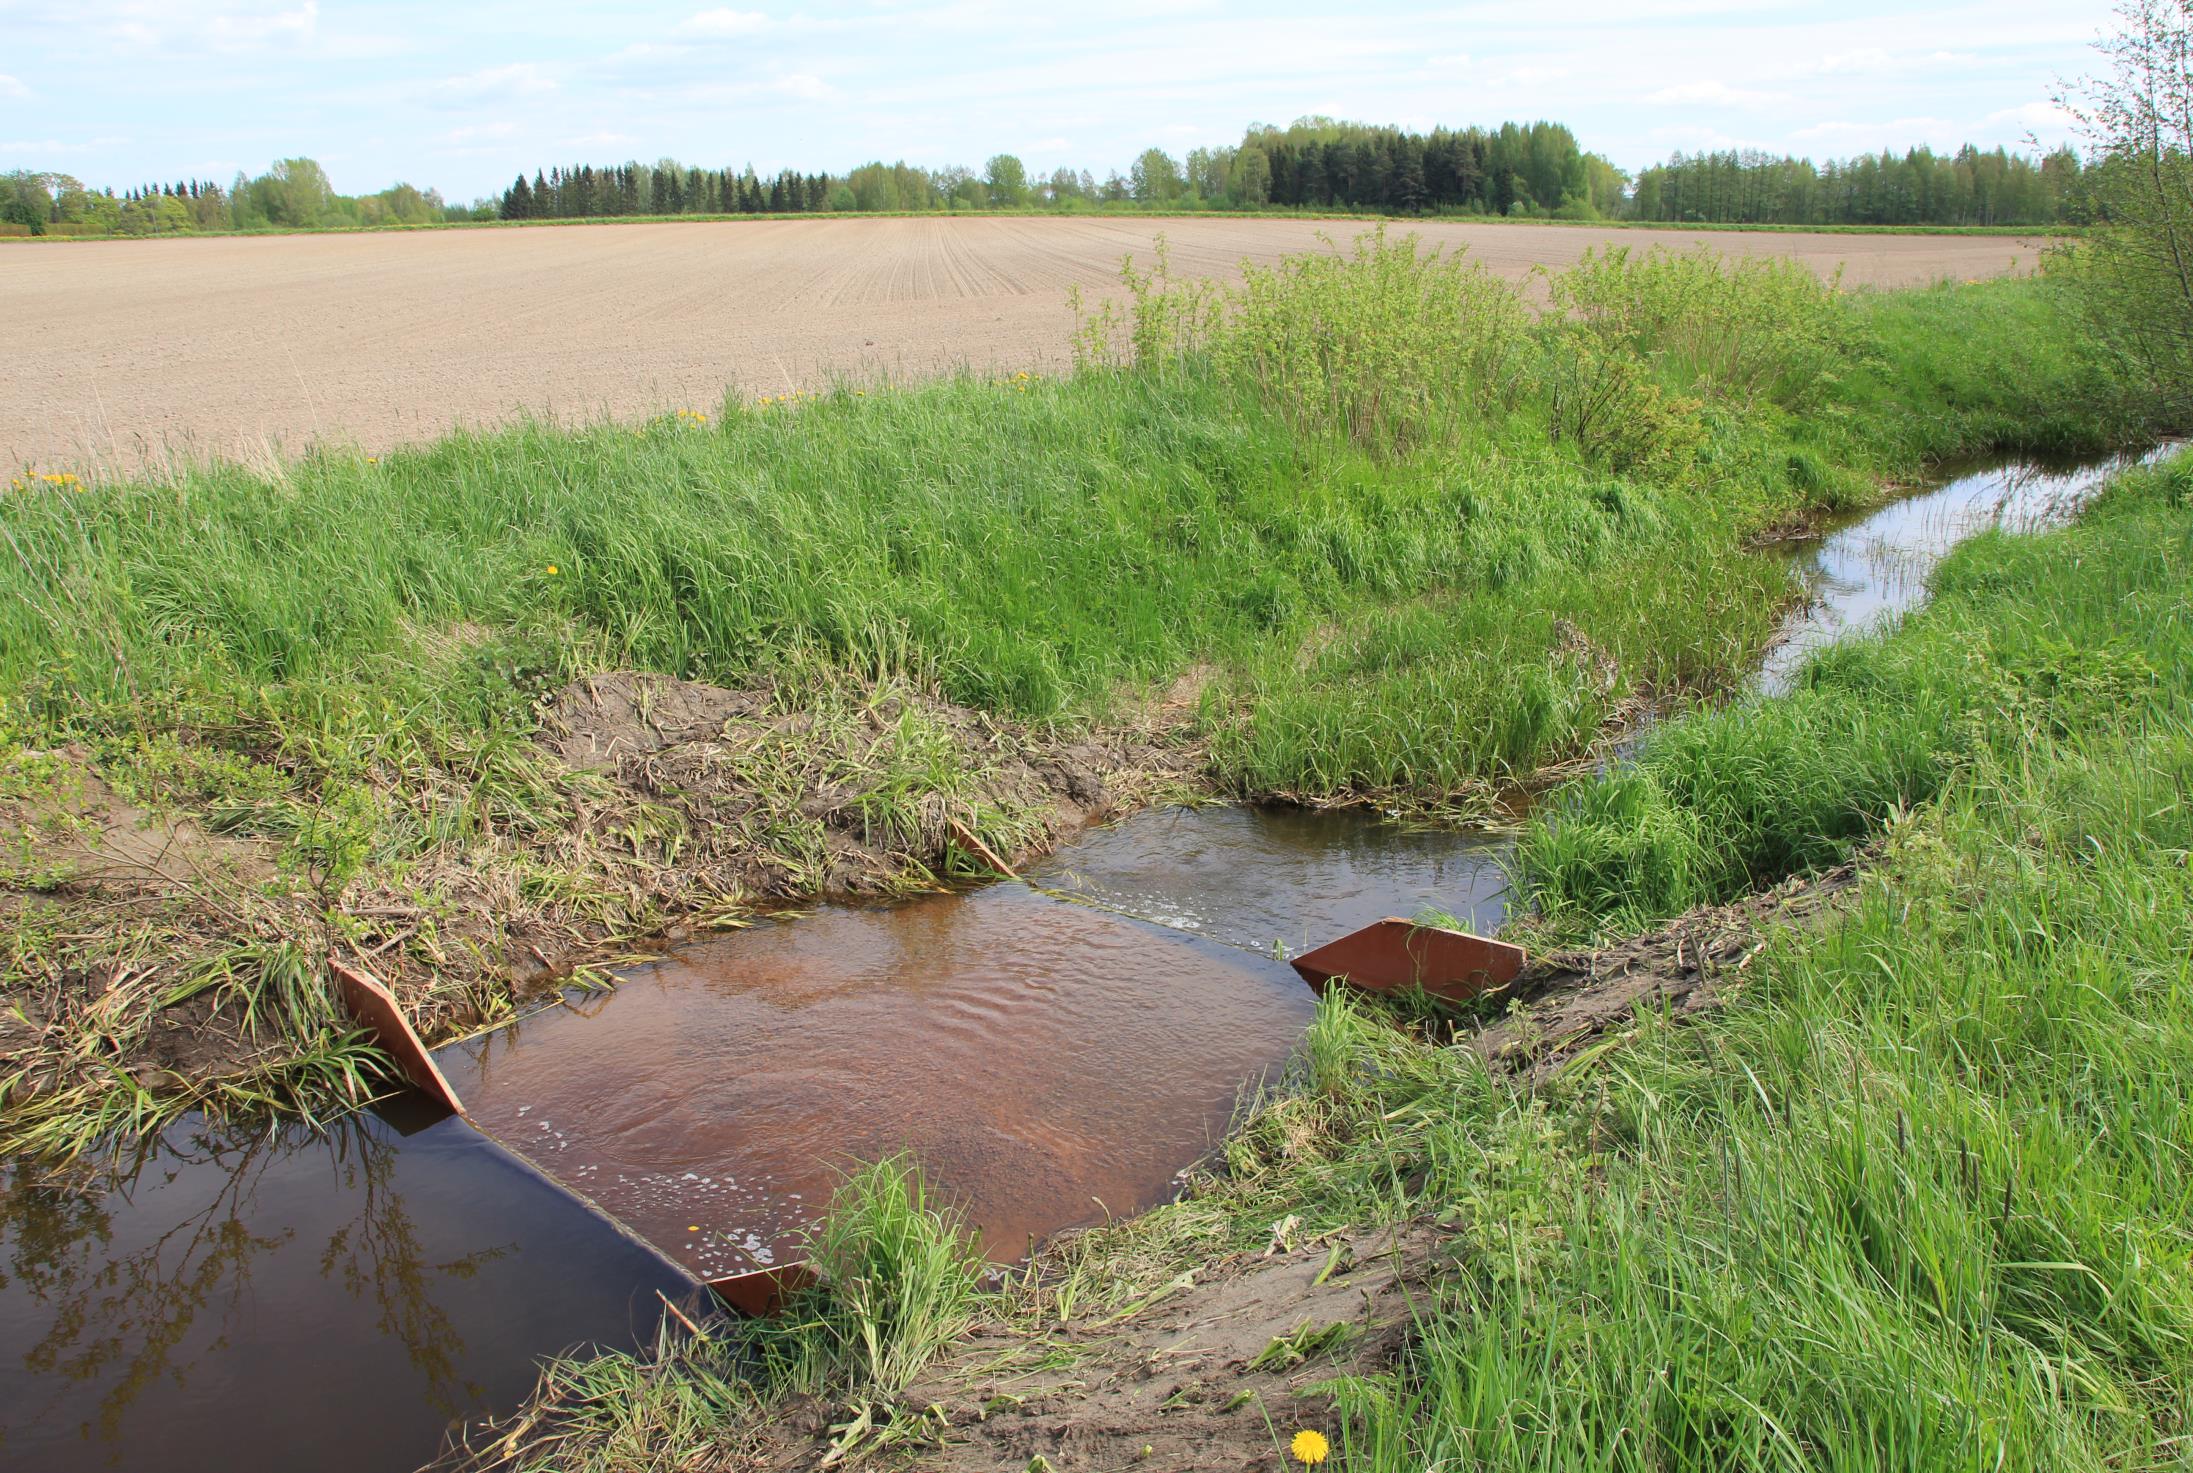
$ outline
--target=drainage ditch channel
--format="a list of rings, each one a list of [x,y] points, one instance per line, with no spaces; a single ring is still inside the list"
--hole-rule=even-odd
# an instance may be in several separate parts
[[[671,1305],[698,1301],[699,1280],[784,1266],[845,1164],[910,1149],[1004,1262],[1051,1233],[1162,1202],[1222,1136],[1244,1098],[1283,1066],[1314,1006],[1286,958],[1379,918],[1440,909],[1489,934],[1505,916],[1507,841],[1495,834],[1419,831],[1361,814],[1222,808],[1153,811],[1083,836],[1016,881],[869,910],[835,905],[698,942],[624,975],[616,991],[566,1002],[436,1056],[475,1123],[402,1099],[315,1131],[229,1133],[186,1120],[133,1160],[59,1178],[0,1163],[0,1467],[408,1469],[433,1457],[454,1422],[510,1408],[531,1390],[539,1358],[575,1348],[646,1345]],[[1806,653],[1915,607],[1939,558],[1963,538],[1998,524],[2027,529],[2070,514],[2115,463],[2062,469],[1991,465],[1837,527],[1792,551],[1812,596],[1754,677],[1756,691],[1783,690]]]

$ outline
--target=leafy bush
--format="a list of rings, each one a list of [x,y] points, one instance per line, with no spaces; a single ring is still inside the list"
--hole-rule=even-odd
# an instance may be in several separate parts
[[[1590,329],[1569,325],[1553,330],[1542,375],[1547,396],[1549,433],[1554,442],[1569,441],[1588,459],[1620,473],[1676,475],[1687,467],[1708,435],[1698,400],[1669,393],[1652,375],[1648,365],[1627,348],[1604,341]]]
[[[1226,382],[1274,410],[1297,432],[1335,435],[1394,459],[1421,447],[1450,445],[1471,425],[1512,411],[1525,385],[1530,316],[1516,287],[1459,254],[1423,249],[1414,234],[1390,241],[1381,227],[1359,236],[1348,254],[1324,236],[1329,250],[1286,258],[1273,267],[1244,263],[1240,288],[1175,280],[1162,236],[1153,270],[1139,271],[1130,256],[1119,273],[1127,296],[1087,308],[1076,291],[1074,348],[1077,364],[1169,375],[1195,356],[1206,356]]]
[[[1529,328],[1528,313],[1515,287],[1460,254],[1421,249],[1414,235],[1390,241],[1382,227],[1357,238],[1351,255],[1333,250],[1287,258],[1272,267],[1245,266],[1243,287],[1227,297],[1224,325],[1214,339],[1213,352],[1224,373],[1277,409],[1296,430],[1335,433],[1383,453],[1402,454],[1417,446],[1451,444],[1469,422],[1506,413],[1516,403]]]
[[[1823,282],[1808,266],[1791,259],[1726,257],[1705,247],[1679,254],[1656,247],[1641,256],[1624,247],[1588,253],[1577,265],[1549,279],[1555,319],[1605,351],[1647,362],[1678,388],[1745,408],[1766,402],[1797,409],[1818,402],[1856,345],[1852,322],[1838,291],[1839,276]]]
[[[1160,374],[1179,367],[1187,356],[1205,347],[1217,326],[1225,299],[1218,285],[1206,279],[1178,283],[1170,272],[1170,248],[1162,233],[1156,237],[1156,265],[1148,272],[1138,271],[1131,255],[1123,260],[1119,275],[1128,300],[1107,299],[1092,310],[1086,308],[1078,285],[1069,288],[1069,305],[1077,319],[1071,345],[1077,367],[1131,368]]]

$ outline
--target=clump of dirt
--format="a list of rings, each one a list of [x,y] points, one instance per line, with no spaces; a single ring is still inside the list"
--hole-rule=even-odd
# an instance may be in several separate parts
[[[1822,873],[1797,877],[1729,904],[1697,909],[1656,930],[1600,948],[1559,951],[1535,956],[1510,986],[1481,1000],[1480,1006],[1507,1004],[1506,1014],[1482,1029],[1460,1035],[1489,1062],[1537,1083],[1611,1030],[1630,1026],[1641,1011],[1685,1016],[1721,1002],[1742,983],[1770,925],[1808,925],[1836,904],[1858,882],[1860,863],[1853,861]]]
[[[278,935],[298,921],[278,896],[271,845],[207,831],[193,822],[147,811],[118,794],[74,748],[26,755],[17,768],[35,768],[39,778],[0,801],[0,833],[12,840],[0,888],[0,1081],[12,1081],[9,1104],[77,1082],[88,1072],[119,1075],[144,1088],[250,1067],[280,1051],[276,1041],[256,1042],[210,1027],[215,1005],[203,996],[162,1007],[157,999],[177,985],[176,959],[209,956],[246,941]]]
[[[1278,1470],[1289,1465],[1285,1448],[1294,1431],[1309,1427],[1338,1442],[1330,1398],[1315,1388],[1334,1377],[1388,1369],[1406,1341],[1410,1306],[1436,1265],[1443,1231],[1425,1222],[1375,1232],[1324,1235],[1200,1265],[1129,1313],[1084,1315],[1035,1333],[990,1326],[971,1335],[900,1396],[901,1418],[919,1429],[905,1445],[913,1465],[940,1473],[1032,1469]],[[765,1460],[766,1467],[812,1467],[815,1448],[785,1440]]]
[[[1045,851],[1064,833],[1143,801],[1155,786],[1188,778],[1187,758],[1179,748],[1135,733],[1079,740],[1048,739],[913,687],[832,684],[794,691],[768,686],[735,690],[653,675],[620,672],[576,681],[543,703],[540,740],[566,764],[607,777],[622,798],[671,817],[679,868],[721,895],[742,900],[881,896],[985,865],[984,847],[1012,862]],[[601,817],[626,823],[625,805],[612,803]]]

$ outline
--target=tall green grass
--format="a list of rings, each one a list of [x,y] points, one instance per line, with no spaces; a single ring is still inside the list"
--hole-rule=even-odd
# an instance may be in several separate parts
[[[2142,431],[2136,388],[2078,349],[2075,321],[2045,279],[1852,299],[1791,268],[1614,252],[1554,281],[1546,315],[1472,264],[1377,235],[1354,248],[1252,274],[1234,295],[1138,273],[1122,313],[1085,322],[1089,360],[1068,379],[977,378],[675,413],[638,426],[521,424],[374,457],[330,448],[283,466],[208,465],[157,478],[0,494],[0,805],[16,771],[67,751],[132,801],[265,842],[289,891],[340,935],[359,896],[387,893],[439,914],[463,881],[555,907],[558,925],[634,931],[659,923],[684,836],[661,815],[640,814],[609,850],[578,841],[603,794],[533,743],[539,698],[578,675],[628,667],[726,684],[767,683],[778,705],[865,711],[864,689],[926,688],[1044,734],[1135,724],[1149,698],[1192,672],[1202,687],[1192,731],[1214,791],[1446,811],[1585,749],[1642,694],[1679,700],[1717,692],[1754,657],[1792,591],[1776,559],[1745,550],[1756,534],[1868,496],[1936,456],[2019,440],[2022,425],[2089,423],[2089,440]],[[926,802],[976,786],[949,744],[906,730],[860,808],[875,833],[901,831]],[[788,819],[760,839],[788,874],[819,875],[818,834],[793,793],[769,794]],[[75,953],[14,960],[5,982],[104,964]],[[483,962],[454,983],[477,1013],[507,1004]],[[194,954],[157,979],[160,997],[207,971]],[[50,890],[53,877],[8,870],[13,889]]]
[[[2030,552],[2020,540],[2000,531],[1983,537],[1984,551],[1945,567],[1933,602],[1900,638],[1839,645],[1814,658],[1789,696],[1691,716],[1653,731],[1631,765],[1570,789],[1535,814],[1518,851],[1528,893],[1554,929],[1582,933],[1631,929],[1838,860],[1892,817],[1936,797],[1958,772],[2049,727],[2089,720],[2092,712],[2140,702],[2169,687],[2162,673],[2183,650],[2156,651],[2121,637],[2077,644],[2056,631],[2067,615],[2113,613],[2115,600],[2132,596],[2125,580],[2154,574],[2142,559],[2169,561],[2177,551],[2168,536],[2090,567],[2082,581],[2049,591],[2049,609],[2007,607],[1998,592]],[[2185,500],[2193,470],[2182,458],[2128,478],[2114,496]]]
[[[934,1200],[915,1162],[889,1158],[851,1171],[833,1194],[820,1226],[811,1233],[804,1257],[821,1281],[790,1296],[780,1317],[763,1320],[711,1319],[698,1339],[676,1335],[667,1325],[652,1355],[613,1354],[564,1358],[548,1364],[530,1405],[474,1444],[471,1466],[562,1473],[634,1473],[638,1470],[679,1470],[742,1461],[770,1409],[789,1397],[823,1397],[853,1410],[834,1430],[833,1462],[888,1431],[890,1401],[970,1323],[976,1309],[982,1262],[957,1215]]]
[[[1709,718],[1714,744],[1765,769],[1730,793],[1694,788],[1663,812],[1747,816],[1746,834],[1808,833],[1843,804],[1788,778],[1826,763],[1852,732],[1787,712],[1836,700],[1882,719],[1926,685],[1985,697],[1941,712],[1960,754],[1894,834],[1852,913],[1815,935],[1784,935],[1759,958],[1735,1003],[1692,1027],[1642,1021],[1634,1038],[1533,1099],[1467,1086],[1424,1108],[1457,1142],[1524,1144],[1451,1156],[1425,1189],[1432,1203],[1464,1201],[1489,1176],[1529,1184],[1528,1210],[1490,1227],[1440,1282],[1394,1375],[1345,1387],[1346,1468],[2092,1469],[2182,1467],[2193,1370],[2193,1125],[2184,1104],[2193,1086],[2193,803],[2193,517],[2183,470],[2134,475],[2078,529],[2037,539],[1984,538],[1952,559],[1935,606],[1900,633],[1825,670],[1797,697]]]
[[[216,465],[160,481],[0,498],[0,692],[38,729],[75,738],[176,730],[282,755],[284,769],[307,775],[386,759],[393,747],[469,767],[527,721],[527,698],[555,680],[617,665],[735,683],[817,654],[855,672],[915,674],[959,701],[1034,721],[1088,721],[1199,661],[1246,674],[1236,713],[1254,713],[1277,665],[1341,629],[1343,687],[1385,744],[1379,786],[1431,788],[1520,768],[1577,744],[1604,711],[1554,693],[1516,705],[1484,671],[1477,633],[1503,614],[1518,630],[1498,666],[1529,684],[1560,680],[1551,623],[1563,617],[1615,653],[1627,682],[1683,681],[1740,662],[1781,590],[1735,555],[1751,530],[1805,512],[1826,479],[1917,473],[1923,458],[2012,439],[2019,420],[2090,412],[2091,377],[2020,377],[2070,342],[2044,284],[2012,283],[1843,304],[1775,269],[1724,274],[1701,258],[1598,259],[1556,291],[1587,303],[1600,345],[1675,394],[1705,387],[1694,464],[1621,472],[1562,441],[1534,363],[1573,352],[1562,331],[1541,344],[1507,288],[1472,268],[1383,242],[1253,277],[1232,326],[1133,372],[1092,368],[1062,382],[970,379],[876,394],[842,390],[798,406],[725,404],[716,419],[468,433],[377,459],[329,450],[270,474]],[[1267,744],[1228,770],[1243,788],[1342,791]],[[1466,735],[1421,754],[1410,745],[1428,691]],[[1822,341],[1876,343],[1829,373]],[[1658,577],[1677,580],[1646,622],[1631,614]],[[2015,363],[1988,360],[2006,336],[2021,346]]]

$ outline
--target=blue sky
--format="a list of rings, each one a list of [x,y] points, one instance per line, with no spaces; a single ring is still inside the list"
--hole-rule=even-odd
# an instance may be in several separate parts
[[[1922,7],[1866,0],[1565,0],[1496,4],[1114,4],[1086,6],[916,0],[809,6],[738,4],[348,3],[344,0],[0,0],[0,166],[60,169],[99,185],[261,170],[278,155],[316,156],[343,192],[363,192],[402,179],[461,200],[498,190],[518,171],[558,161],[678,158],[694,163],[840,169],[879,155],[935,166],[1015,151],[1036,171],[1066,163],[1103,173],[1153,144],[1174,151],[1237,140],[1244,124],[1318,113],[1418,127],[1546,117],[1571,123],[1585,145],[1632,169],[1675,150],[1745,144],[1816,156],[1914,144],[2057,142],[2069,129],[2049,100],[2056,79],[2087,70],[2107,0],[2014,0]]]

